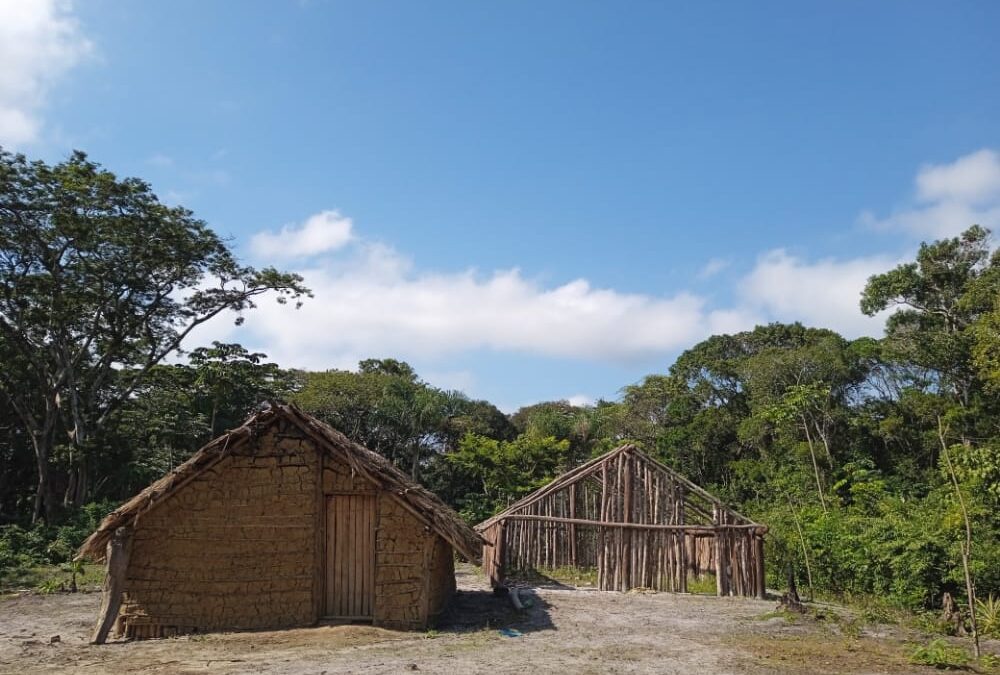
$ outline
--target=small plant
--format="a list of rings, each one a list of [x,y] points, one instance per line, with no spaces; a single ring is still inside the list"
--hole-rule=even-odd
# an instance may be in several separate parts
[[[78,577],[83,576],[86,572],[84,562],[81,560],[75,560],[65,563],[62,567],[63,571],[69,573],[71,577],[68,589],[69,591],[74,593],[78,591]]]
[[[952,645],[942,638],[938,638],[925,645],[918,645],[911,654],[910,659],[911,663],[930,666],[941,669],[965,669],[971,660],[967,650]]]
[[[862,625],[857,619],[839,619],[838,625],[843,635],[848,638],[855,639],[859,638],[862,633]]]
[[[980,633],[985,636],[994,637],[1000,637],[1000,599],[991,594],[984,600],[979,598],[976,602],[976,612],[978,620],[978,628]]]
[[[798,616],[782,608],[778,608],[778,609],[762,614],[756,617],[757,620],[764,621],[777,618],[783,619],[786,623],[795,623],[798,617]]]
[[[64,591],[65,589],[65,583],[56,578],[50,578],[41,582],[36,588],[37,592],[44,594],[51,594]]]

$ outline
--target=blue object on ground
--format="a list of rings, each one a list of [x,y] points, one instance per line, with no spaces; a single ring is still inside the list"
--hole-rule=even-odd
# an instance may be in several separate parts
[[[515,629],[509,628],[503,628],[499,630],[500,634],[506,637],[521,637],[523,634],[519,631]]]

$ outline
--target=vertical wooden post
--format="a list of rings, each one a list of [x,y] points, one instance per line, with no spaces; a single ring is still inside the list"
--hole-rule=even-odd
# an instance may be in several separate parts
[[[764,554],[764,536],[759,532],[754,532],[754,554],[756,569],[757,597],[760,599],[766,599]]]
[[[494,537],[494,545],[492,553],[492,564],[489,571],[491,586],[495,588],[499,587],[502,583],[506,566],[505,558],[507,554],[506,537],[506,521],[501,520],[494,525],[495,532]]]
[[[623,540],[623,554],[621,558],[621,562],[623,569],[621,590],[628,590],[632,587],[633,579],[634,540],[632,530],[627,528],[621,528]],[[623,492],[623,502],[622,523],[633,523],[632,482],[632,454],[623,455],[624,464],[622,479],[624,483]]]
[[[608,581],[608,552],[607,529],[602,526],[598,528],[598,539],[599,547],[598,568],[599,586],[600,590],[609,590],[610,588]],[[608,518],[608,475],[607,462],[605,461],[602,465],[601,514],[600,522],[607,522]]]
[[[571,523],[568,528],[570,556],[570,565],[574,567],[578,565],[577,556],[577,548],[576,525]],[[569,519],[576,519],[576,482],[570,484],[569,489]]]
[[[326,584],[326,526],[327,506],[323,483],[325,460],[325,451],[317,446],[315,454],[315,460],[317,464],[314,507],[315,511],[314,522],[315,529],[314,538],[314,563],[313,606],[314,619],[317,623],[325,613]]]
[[[121,605],[130,553],[131,535],[131,529],[127,527],[121,527],[116,530],[107,544],[106,555],[106,575],[104,583],[101,606],[91,644],[104,644],[110,631],[118,617]]]
[[[714,540],[715,546],[715,558],[716,562],[715,566],[717,593],[720,597],[724,595],[724,586],[725,560],[723,550],[723,537],[721,525],[721,515],[718,505],[713,505],[713,523],[716,527]]]

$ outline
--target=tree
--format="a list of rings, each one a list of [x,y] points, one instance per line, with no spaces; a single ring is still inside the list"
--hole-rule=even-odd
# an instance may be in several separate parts
[[[287,374],[279,368],[277,364],[266,362],[267,355],[262,353],[251,353],[239,344],[229,344],[216,341],[209,347],[201,347],[191,351],[189,361],[195,372],[195,386],[198,394],[207,398],[209,410],[208,439],[214,438],[222,429],[235,427],[264,399],[283,398],[292,387]]]
[[[973,226],[957,237],[920,245],[916,261],[903,264],[888,272],[872,276],[868,281],[860,302],[862,311],[869,316],[890,308],[898,308],[887,320],[885,344],[890,357],[918,365],[930,373],[934,388],[951,397],[958,405],[969,406],[979,384],[971,357],[976,323],[985,315],[994,310],[1000,289],[1000,253],[990,254],[990,232],[978,226]]]
[[[29,433],[36,457],[38,480],[33,517],[52,519],[56,507],[49,467],[57,433],[64,433],[71,446],[70,501],[79,505],[88,493],[87,462],[91,439],[143,381],[151,369],[176,350],[193,329],[228,310],[240,312],[253,308],[257,297],[273,291],[280,303],[310,295],[299,276],[269,268],[258,270],[240,264],[222,240],[187,209],[163,205],[145,182],[136,178],[120,179],[76,151],[64,162],[51,166],[0,150],[0,351],[4,366],[0,371],[0,390]]]
[[[294,394],[293,400],[305,410],[319,417],[363,445],[385,456],[418,479],[428,459],[454,445],[457,427],[467,426],[471,429],[482,428],[479,423],[465,414],[474,409],[464,396],[442,391],[422,382],[409,364],[392,359],[368,359],[360,362],[358,372],[334,370],[306,375],[302,388]],[[496,409],[486,404],[497,415]]]
[[[510,441],[500,441],[472,434],[463,438],[457,450],[446,455],[446,462],[467,474],[475,488],[459,499],[462,515],[474,522],[486,518],[517,499],[550,482],[564,462],[570,445],[568,440],[559,440],[554,437],[525,433]]]

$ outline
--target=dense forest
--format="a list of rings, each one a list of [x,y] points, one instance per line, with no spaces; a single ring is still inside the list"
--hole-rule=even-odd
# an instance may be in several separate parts
[[[193,328],[227,311],[250,312],[258,301],[309,302],[309,291],[295,274],[243,266],[223,240],[188,210],[163,205],[143,180],[118,178],[80,153],[55,166],[0,151],[0,564],[0,573],[20,565],[66,561],[81,538],[105,512],[175,466],[220,432],[237,425],[265,399],[289,400],[388,458],[451,504],[470,522],[477,522],[580,462],[630,440],[768,526],[769,583],[783,588],[788,568],[815,593],[843,596],[874,595],[908,608],[934,608],[945,593],[967,597],[962,558],[967,552],[978,595],[1000,594],[1000,257],[987,230],[973,225],[958,237],[923,244],[913,260],[869,279],[857,310],[873,316],[889,309],[884,337],[850,340],[822,327],[775,323],[737,334],[713,336],[685,350],[672,365],[622,389],[620,399],[579,408],[564,401],[543,402],[506,415],[491,404],[427,384],[407,363],[389,358],[364,359],[355,371],[306,372],[286,369],[237,344],[192,345],[185,339]]]

